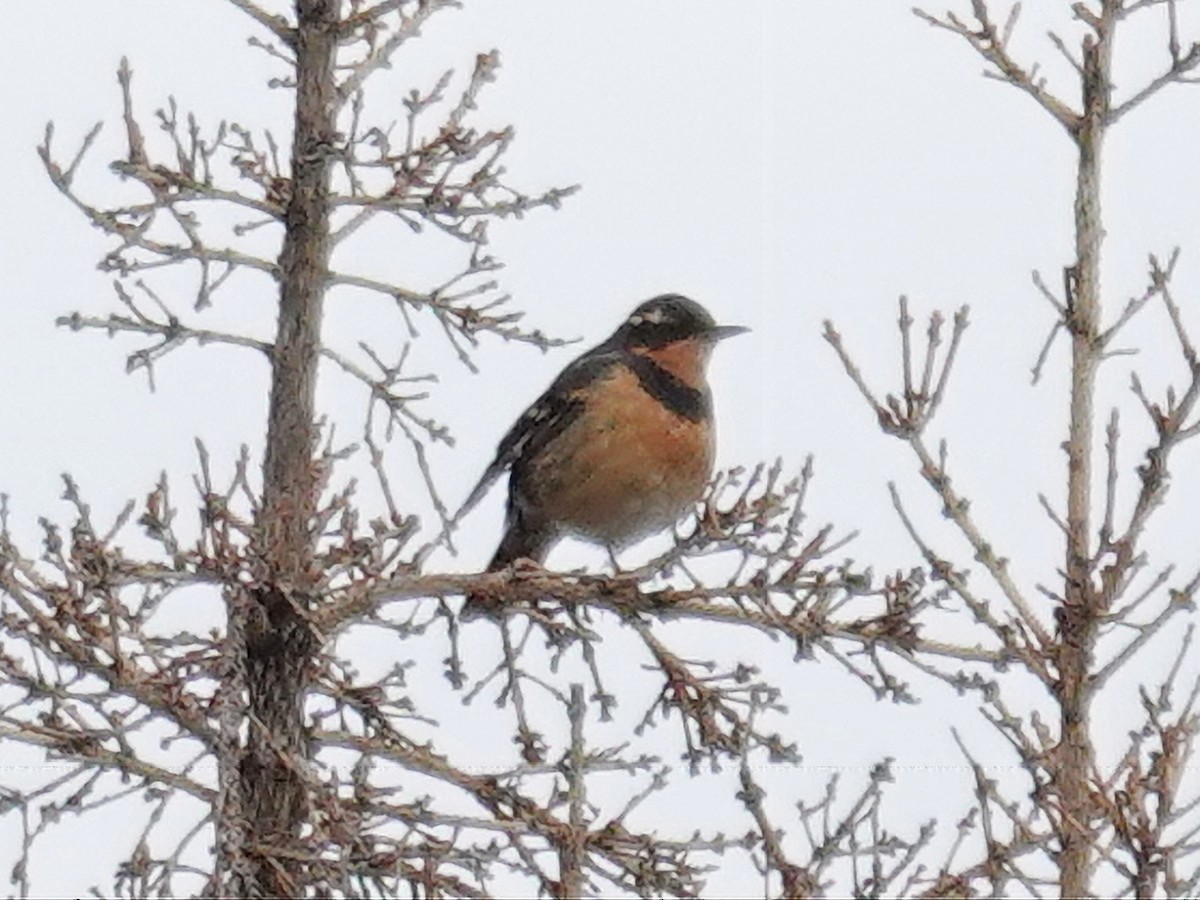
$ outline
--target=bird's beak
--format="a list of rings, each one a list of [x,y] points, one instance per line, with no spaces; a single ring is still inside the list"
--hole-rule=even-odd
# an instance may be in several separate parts
[[[705,333],[705,337],[709,340],[714,342],[750,331],[749,327],[733,325],[719,325],[708,329]]]

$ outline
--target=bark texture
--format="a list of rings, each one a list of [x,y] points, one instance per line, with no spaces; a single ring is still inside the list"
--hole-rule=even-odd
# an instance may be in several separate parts
[[[1100,272],[1101,247],[1104,235],[1101,207],[1101,155],[1110,112],[1112,43],[1116,13],[1115,5],[1107,3],[1095,24],[1096,38],[1085,43],[1082,82],[1082,112],[1075,135],[1078,151],[1075,209],[1076,263],[1067,273],[1067,325],[1071,338],[1072,359],[1068,456],[1068,484],[1065,601],[1059,611],[1059,698],[1061,734],[1058,787],[1064,810],[1071,812],[1060,819],[1061,861],[1060,893],[1063,898],[1088,896],[1095,862],[1095,840],[1089,825],[1092,820],[1090,793],[1094,756],[1089,714],[1093,693],[1090,681],[1100,618],[1104,611],[1092,579],[1092,501],[1096,374],[1103,355],[1100,338],[1101,295]]]
[[[274,343],[262,506],[259,521],[263,578],[251,593],[244,643],[246,684],[250,723],[240,774],[245,816],[253,829],[252,842],[267,848],[287,848],[306,816],[303,773],[297,772],[294,761],[310,758],[310,738],[303,719],[303,700],[319,643],[308,621],[317,574],[313,558],[315,539],[312,526],[321,488],[314,459],[317,443],[315,400],[323,300],[329,253],[330,174],[336,131],[336,84],[334,70],[340,0],[297,0],[295,41],[297,81],[291,194],[286,213],[286,232],[279,261],[280,299],[276,339]],[[251,856],[247,883],[234,885],[245,896],[281,896],[293,893],[297,883],[277,861],[287,855],[274,852],[262,857]]]

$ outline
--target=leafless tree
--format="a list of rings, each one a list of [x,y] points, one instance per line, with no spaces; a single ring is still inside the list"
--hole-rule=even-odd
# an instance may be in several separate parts
[[[880,581],[838,555],[853,535],[808,523],[803,506],[813,467],[777,463],[720,473],[671,548],[642,566],[602,576],[518,570],[478,575],[446,574],[432,562],[454,532],[428,448],[450,439],[429,408],[445,401],[408,360],[425,321],[464,366],[482,340],[551,345],[498,291],[487,223],[559,203],[571,189],[526,193],[511,185],[501,164],[514,132],[474,126],[476,103],[500,66],[496,51],[478,55],[465,79],[451,73],[405,96],[401,128],[368,121],[370,79],[455,0],[297,0],[289,16],[271,14],[251,0],[228,0],[254,22],[253,46],[281,67],[273,86],[295,97],[292,140],[224,121],[207,127],[168,101],[149,140],[127,64],[119,72],[126,151],[111,167],[139,196],[117,207],[97,207],[75,189],[96,128],[68,162],[56,154],[49,127],[40,152],[53,185],[114,243],[101,264],[112,275],[117,307],[109,316],[65,315],[61,325],[137,339],[126,366],[150,377],[172,351],[189,343],[224,343],[266,358],[271,372],[265,455],[215,461],[198,441],[196,518],[181,517],[165,475],[111,523],[98,523],[72,479],[65,479],[68,522],[44,521],[41,550],[19,547],[0,505],[1,738],[39,748],[68,765],[40,784],[3,783],[4,811],[25,829],[13,883],[27,896],[29,855],[65,815],[85,815],[134,795],[148,802],[143,829],[111,886],[118,895],[308,896],[700,895],[712,866],[740,866],[770,896],[943,896],[1109,892],[1186,897],[1197,890],[1195,799],[1185,792],[1200,686],[1161,685],[1143,692],[1144,723],[1115,769],[1096,763],[1093,703],[1113,675],[1190,606],[1200,579],[1151,568],[1144,527],[1166,495],[1171,450],[1199,432],[1200,365],[1170,283],[1179,255],[1151,259],[1148,288],[1108,322],[1100,300],[1100,153],[1106,131],[1143,102],[1200,66],[1200,43],[1184,50],[1172,0],[1097,0],[1072,6],[1080,40],[1050,35],[1078,73],[1082,96],[1076,109],[1008,51],[1020,4],[1000,24],[985,0],[972,0],[969,14],[917,14],[971,43],[994,76],[1027,92],[1079,148],[1075,253],[1057,293],[1035,277],[1056,317],[1036,370],[1061,332],[1072,345],[1066,515],[1044,506],[1063,531],[1064,565],[1034,599],[978,525],[928,435],[969,321],[958,311],[943,351],[943,319],[931,319],[922,360],[902,301],[903,386],[879,400],[831,323],[826,335],[887,433],[904,441],[984,570],[978,577],[938,554],[892,495],[923,560]],[[974,701],[1011,744],[1029,784],[1015,793],[991,780],[961,741],[977,784],[943,858],[933,859],[935,824],[903,821],[886,805],[887,761],[850,789],[835,780],[782,817],[762,764],[797,760],[797,735],[782,734],[784,692],[746,661],[691,659],[672,623],[691,620],[711,629],[753,630],[789,644],[799,665],[814,657],[842,665],[882,699],[911,700],[906,670],[946,680]],[[1117,416],[1109,419],[1104,513],[1091,510],[1097,372],[1125,323],[1155,305],[1170,318],[1188,374],[1162,402],[1133,387],[1158,436],[1136,473],[1140,489],[1131,515],[1117,521]],[[335,267],[331,250],[383,221],[461,241],[464,264],[433,287],[410,286]],[[469,702],[491,695],[514,752],[510,767],[481,774],[465,761],[429,687],[441,680]],[[387,298],[410,339],[398,354],[368,340],[341,348],[322,335],[322,309],[350,288]],[[707,767],[727,769],[741,819],[718,818],[677,834],[659,805],[668,786]],[[1130,17],[1162,15],[1168,44],[1162,76],[1118,98],[1111,77],[1113,39]],[[274,339],[206,328],[203,318],[232,277],[263,275],[279,296]],[[314,400],[322,371],[340,371],[363,388],[361,443],[342,447]],[[502,621],[473,624],[499,641],[493,656],[460,653],[459,597],[471,590],[504,596]],[[621,709],[645,710],[609,741],[619,698],[605,686],[632,640],[652,681],[645,697],[626,691]],[[363,677],[345,647],[355,629],[388,635],[401,661],[379,678]],[[1059,719],[1054,723],[1020,707],[1008,686],[1015,669],[1041,683]],[[220,626],[201,636],[172,625],[172,611],[200,596],[215,608]],[[181,266],[197,276],[192,307],[155,289],[159,270]],[[382,514],[371,516],[339,469],[364,458]],[[933,638],[945,623],[967,623],[976,636],[957,644]],[[1099,635],[1118,628],[1131,637],[1113,653],[1097,653]],[[690,771],[677,774],[653,748],[674,745]],[[414,488],[425,491],[433,517],[418,518]],[[239,218],[226,236],[213,223],[231,211]],[[278,249],[263,251],[262,233],[278,235]]]
[[[1100,0],[1069,7],[1081,33],[1076,46],[1056,32],[1048,36],[1076,74],[1080,91],[1078,107],[1054,94],[1036,66],[1022,63],[1009,51],[1022,6],[1013,4],[1003,20],[985,0],[972,0],[969,14],[916,15],[964,40],[987,62],[986,74],[1026,92],[1065,132],[1077,150],[1074,214],[1075,259],[1065,266],[1057,293],[1035,272],[1034,285],[1054,310],[1054,321],[1033,371],[1036,382],[1060,333],[1070,342],[1070,399],[1064,448],[1067,456],[1065,512],[1039,498],[1063,537],[1063,562],[1050,586],[1036,585],[1043,599],[1036,603],[1009,573],[1008,563],[976,523],[965,497],[951,485],[945,441],[935,453],[925,435],[944,394],[947,373],[967,326],[967,308],[958,311],[941,374],[933,377],[943,318],[930,319],[927,359],[920,373],[913,370],[908,302],[901,300],[899,326],[905,364],[902,389],[881,402],[865,383],[832,323],[825,333],[885,431],[909,444],[927,481],[985,569],[988,585],[982,586],[924,542],[893,489],[894,504],[936,579],[943,582],[1016,664],[1044,685],[1057,715],[1056,727],[1010,708],[1002,682],[985,686],[985,714],[1010,742],[1029,778],[1028,801],[1002,797],[977,765],[979,814],[988,854],[975,868],[944,867],[939,884],[945,896],[983,889],[1000,893],[1016,882],[1035,895],[1054,883],[1064,898],[1115,890],[1140,897],[1192,895],[1198,886],[1193,854],[1193,802],[1180,798],[1183,772],[1199,722],[1194,707],[1200,684],[1191,685],[1181,708],[1171,702],[1180,661],[1190,645],[1190,629],[1170,678],[1155,691],[1143,691],[1144,720],[1118,766],[1106,771],[1096,763],[1094,703],[1112,676],[1138,654],[1161,628],[1190,607],[1200,584],[1200,572],[1175,581],[1174,565],[1151,563],[1151,550],[1143,539],[1148,521],[1167,495],[1170,453],[1182,442],[1199,434],[1200,365],[1170,284],[1180,252],[1150,259],[1145,291],[1106,321],[1100,278],[1104,232],[1101,201],[1101,162],[1105,137],[1118,122],[1170,84],[1195,80],[1188,75],[1200,65],[1200,43],[1182,46],[1175,0]],[[1154,303],[1170,318],[1186,377],[1159,402],[1147,395],[1135,374],[1132,387],[1157,435],[1136,472],[1138,490],[1132,512],[1118,519],[1118,411],[1108,419],[1102,515],[1093,510],[1095,432],[1098,418],[1097,372],[1118,350],[1114,341],[1133,317]],[[1112,74],[1115,38],[1132,18],[1153,15],[1166,20],[1163,73],[1132,91],[1117,92]],[[1100,636],[1114,631],[1129,635],[1115,650],[1098,653]],[[1007,603],[1001,614],[983,591],[998,590]]]

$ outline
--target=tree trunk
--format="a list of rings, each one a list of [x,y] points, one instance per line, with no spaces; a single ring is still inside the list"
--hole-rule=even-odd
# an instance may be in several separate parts
[[[1076,263],[1067,275],[1068,324],[1072,345],[1072,371],[1068,452],[1068,482],[1065,604],[1060,611],[1059,688],[1061,738],[1057,770],[1059,793],[1065,815],[1060,818],[1061,860],[1061,897],[1088,897],[1095,860],[1090,791],[1094,757],[1090,728],[1091,672],[1099,618],[1103,613],[1092,580],[1092,535],[1091,508],[1095,381],[1102,350],[1099,344],[1101,304],[1100,283],[1100,252],[1104,234],[1101,213],[1101,153],[1109,112],[1112,38],[1115,13],[1111,3],[1106,2],[1096,29],[1097,39],[1084,46],[1083,113],[1075,138],[1078,146],[1077,190],[1075,203]]]
[[[319,359],[322,304],[329,253],[330,174],[336,135],[335,59],[341,0],[296,0],[296,101],[292,155],[292,193],[286,213],[286,231],[279,261],[281,285],[277,332],[272,358],[272,377],[264,471],[263,501],[258,520],[263,579],[253,590],[245,630],[245,672],[250,720],[241,768],[241,792],[251,841],[263,849],[247,854],[251,862],[247,883],[230,885],[242,896],[294,896],[303,891],[303,879],[294,877],[296,864],[271,851],[293,844],[306,813],[304,778],[291,761],[309,757],[309,737],[304,723],[303,702],[318,642],[304,615],[312,606],[315,575],[312,524],[319,497],[319,476],[313,461],[318,439],[315,410],[315,386]]]

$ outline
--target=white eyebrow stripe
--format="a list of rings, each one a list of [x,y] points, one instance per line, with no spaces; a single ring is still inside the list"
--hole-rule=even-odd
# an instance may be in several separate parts
[[[659,308],[655,308],[648,311],[636,313],[630,317],[628,321],[631,326],[637,326],[644,323],[655,324],[661,324],[669,319],[665,310]]]

